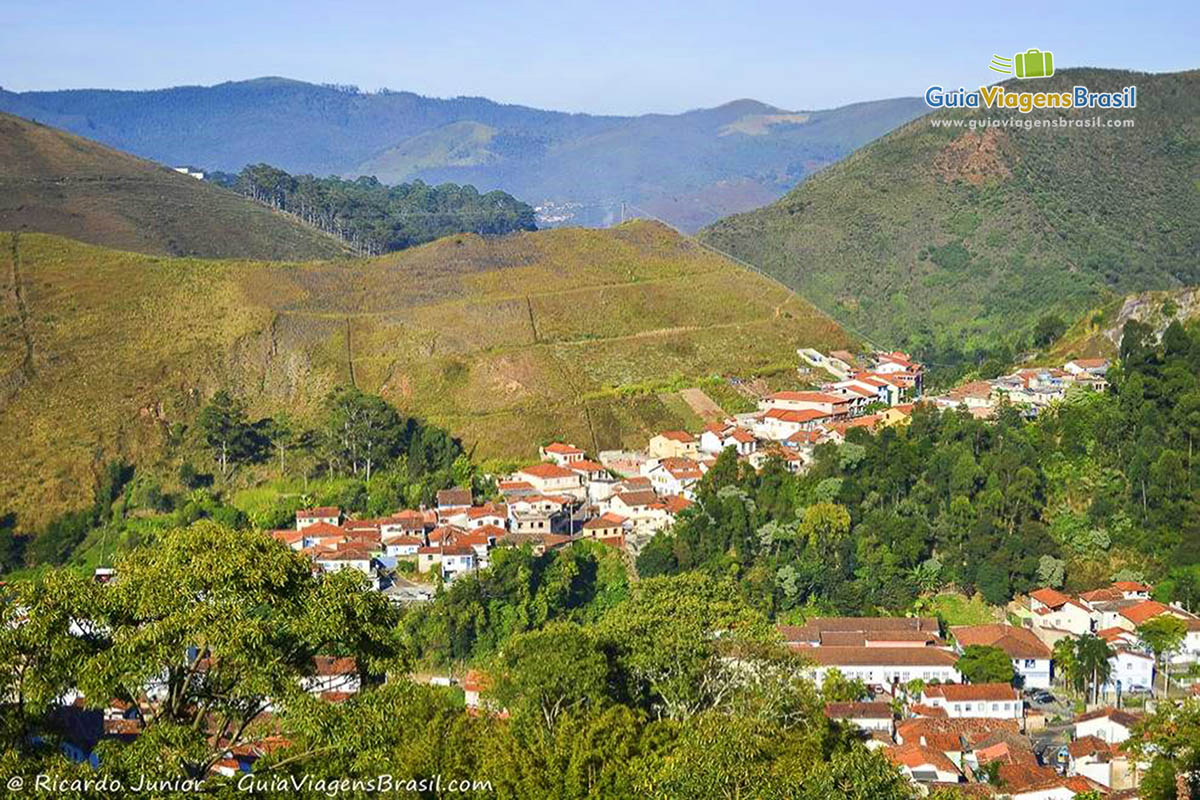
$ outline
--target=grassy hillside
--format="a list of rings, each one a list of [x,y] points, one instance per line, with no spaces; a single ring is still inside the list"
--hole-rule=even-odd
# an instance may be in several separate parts
[[[559,435],[592,449],[645,444],[648,433],[693,419],[678,404],[659,398],[714,374],[752,375],[794,368],[798,346],[853,346],[850,336],[794,295],[653,223],[635,222],[608,231],[562,229],[487,239],[465,234],[374,259],[300,264],[158,258],[92,247],[47,235],[0,235],[0,462],[21,467],[0,469],[0,509],[19,510],[27,520],[79,505],[90,493],[97,466],[116,455],[141,461],[155,457],[218,386],[229,387],[263,415],[285,409],[303,419],[336,384],[349,382],[442,425],[475,447],[477,456],[535,457],[538,443]]]
[[[153,254],[274,259],[301,259],[333,257],[346,251],[338,241],[296,221],[235,194],[161,166],[68,133],[0,113],[0,230],[31,231],[59,234],[110,247]]]
[[[466,97],[440,99],[393,91],[370,93],[279,78],[263,78],[208,87],[181,87],[152,91],[81,90],[15,93],[0,91],[0,109],[58,126],[157,161],[236,172],[248,164],[267,162],[294,174],[374,176],[390,184],[420,179],[435,184],[447,181],[475,185],[482,193],[499,188],[532,203],[571,203],[569,224],[604,224],[619,216],[621,201],[637,204],[689,231],[720,217],[770,202],[807,175],[927,110],[919,98],[896,98],[819,111],[790,112],[748,99],[680,114],[651,114],[627,117],[554,112]]]
[[[1090,306],[1133,291],[1170,288],[1200,282],[1200,72],[1153,75],[1078,68],[1035,83],[1038,90],[1064,90],[1078,83],[1106,91],[1137,84],[1137,109],[1099,112],[1102,119],[1134,119],[1134,128],[995,128],[977,131],[932,126],[931,119],[968,120],[1021,117],[1017,112],[944,111],[908,124],[807,181],[772,206],[717,222],[702,233],[704,240],[759,265],[856,328],[891,345],[927,346],[932,342],[961,347],[1028,330],[1039,316],[1053,311],[1070,320]],[[1049,109],[1028,114],[1029,119],[1050,119],[1063,113]],[[1067,113],[1070,118],[1095,117],[1094,111]],[[1008,88],[1029,90],[1029,83]]]

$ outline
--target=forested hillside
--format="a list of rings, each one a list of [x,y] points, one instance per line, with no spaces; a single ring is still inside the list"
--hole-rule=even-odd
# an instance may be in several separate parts
[[[362,177],[352,181],[334,177],[318,178],[311,175],[294,176],[263,163],[246,167],[236,175],[218,172],[206,175],[206,179],[284,212],[345,241],[358,255],[378,255],[434,240],[453,233],[499,234],[536,229],[533,209],[504,192],[496,190],[480,196],[473,186],[448,184],[433,187],[420,182],[387,187],[374,178]]]
[[[483,193],[498,189],[535,204],[552,203],[570,224],[610,224],[620,221],[621,202],[632,203],[691,231],[721,216],[770,202],[807,175],[927,110],[919,98],[897,98],[816,111],[788,111],[749,99],[683,113],[624,117],[561,113],[467,97],[436,99],[398,91],[362,92],[353,87],[315,85],[281,78],[263,78],[208,87],[192,86],[140,92],[93,90],[12,93],[0,90],[0,109],[51,124],[157,161],[234,172],[252,164],[268,163],[294,174],[374,176],[390,184],[421,180],[475,185]]]
[[[1002,340],[1016,353],[1029,344],[1037,321],[1049,313],[1071,321],[1088,308],[1127,293],[1200,284],[1200,72],[1151,74],[1072,68],[1038,84],[1038,90],[1061,91],[1077,83],[1099,91],[1137,85],[1137,108],[1100,112],[1101,120],[1134,120],[1131,127],[1043,128],[1005,127],[973,130],[955,125],[1020,115],[986,110],[944,110],[909,124],[833,166],[766,208],[720,221],[703,232],[702,239],[762,267],[855,328],[889,345],[906,345],[936,364],[979,360]],[[1098,112],[1043,110],[1017,121],[1091,118]]]
[[[941,413],[919,405],[909,426],[889,427],[876,434],[852,429],[844,445],[822,445],[813,468],[797,478],[777,464],[758,474],[724,455],[703,480],[696,507],[687,511],[672,533],[660,534],[637,560],[642,575],[674,574],[697,570],[717,575],[737,575],[752,604],[776,616],[821,610],[837,613],[899,613],[922,604],[922,598],[948,584],[979,593],[991,604],[1005,604],[1017,594],[1045,585],[1082,590],[1128,574],[1160,586],[1162,598],[1200,609],[1200,328],[1171,323],[1159,339],[1152,328],[1135,320],[1125,324],[1118,367],[1109,370],[1110,393],[1079,392],[1029,422],[1014,408],[1003,408],[995,422],[977,420],[965,411]]]

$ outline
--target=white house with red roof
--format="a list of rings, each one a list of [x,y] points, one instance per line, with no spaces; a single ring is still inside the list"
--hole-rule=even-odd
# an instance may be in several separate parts
[[[914,742],[901,745],[882,748],[883,755],[909,780],[919,784],[957,784],[964,779],[959,767],[941,750]]]
[[[987,683],[983,684],[952,684],[928,685],[923,689],[920,700],[922,705],[945,710],[948,718],[979,718],[1024,720],[1024,704],[1019,692],[1008,683]]]
[[[990,624],[951,627],[950,631],[955,640],[957,650],[961,653],[968,646],[975,645],[995,647],[1001,650],[1010,658],[1015,672],[1022,680],[1022,685],[1028,689],[1050,689],[1052,680],[1052,654],[1050,648],[1030,630],[1005,624]]]
[[[757,450],[757,439],[750,431],[736,425],[712,422],[708,424],[700,436],[700,448],[703,452],[711,454],[718,454],[729,448],[733,448],[739,456],[749,456]]]
[[[1132,691],[1148,692],[1152,690],[1155,672],[1155,660],[1151,654],[1128,646],[1119,645],[1113,648],[1113,655],[1109,658],[1110,672],[1109,680],[1101,687],[1105,693],[1128,693]]]
[[[609,511],[592,518],[583,523],[581,531],[583,536],[594,539],[609,539],[622,538],[633,529],[632,523],[625,516]]]
[[[560,442],[555,442],[539,448],[539,456],[544,461],[552,461],[560,466],[567,467],[573,462],[584,460],[586,456],[585,451],[573,445]]]
[[[622,516],[630,522],[635,532],[648,533],[663,529],[671,523],[671,516],[662,500],[649,488],[622,491],[616,493],[609,499],[607,511]]]
[[[845,394],[817,391],[780,391],[768,396],[759,402],[759,409],[765,412],[774,409],[796,411],[818,411],[831,418],[836,419],[850,416],[854,402],[853,398]]]
[[[798,410],[779,408],[771,408],[761,413],[755,428],[756,436],[771,441],[784,441],[801,432],[816,430],[821,426],[832,422],[834,418],[825,412],[813,409]]]
[[[1055,641],[1063,635],[1081,636],[1094,631],[1093,609],[1084,602],[1051,588],[1041,588],[1030,593],[1029,598],[1033,629],[1045,641]]]
[[[469,529],[491,526],[504,528],[507,523],[507,505],[503,503],[489,503],[479,506],[473,506],[466,511],[463,526]]]
[[[404,558],[414,558],[417,554],[419,548],[425,545],[424,537],[408,536],[394,536],[384,542],[384,554],[389,557]]]
[[[694,488],[706,471],[701,463],[686,458],[663,458],[645,471],[655,492],[660,495],[681,495],[690,499],[694,496]]]
[[[1142,720],[1142,716],[1126,710],[1108,707],[1090,711],[1076,717],[1074,721],[1075,737],[1080,738],[1088,736],[1095,736],[1108,743],[1121,743],[1129,739],[1135,726]]]
[[[314,562],[325,572],[336,572],[346,569],[354,569],[371,578],[374,573],[372,556],[368,550],[353,543],[347,543],[324,552],[314,553]]]
[[[1074,359],[1065,363],[1063,366],[1064,371],[1073,375],[1097,375],[1101,376],[1105,375],[1109,366],[1109,360],[1102,358],[1090,358],[1086,359]]]
[[[295,512],[295,521],[296,529],[300,530],[319,523],[335,526],[341,525],[341,512],[339,507],[318,507],[299,510]]]
[[[512,479],[530,483],[538,493],[549,495],[566,494],[582,500],[586,495],[582,476],[577,471],[553,463],[545,462],[525,467],[513,474]]]

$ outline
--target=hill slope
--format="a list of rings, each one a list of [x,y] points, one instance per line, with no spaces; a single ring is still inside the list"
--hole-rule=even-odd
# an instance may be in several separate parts
[[[934,127],[930,121],[1017,117],[1017,112],[944,111],[910,123],[807,181],[772,206],[720,221],[701,233],[704,240],[762,267],[853,326],[889,344],[922,347],[937,337],[945,347],[963,346],[1031,326],[1040,314],[1055,310],[1068,320],[1109,295],[1200,282],[1200,72],[1154,75],[1088,69],[1067,70],[1031,88],[1062,91],[1077,83],[1106,91],[1137,84],[1137,109],[1101,112],[1103,119],[1134,119],[1136,128],[992,128],[974,131],[959,127]],[[1029,118],[1052,118],[1062,112],[1049,110],[1031,113]],[[1070,112],[1072,118],[1095,117],[1097,112]]]
[[[236,172],[248,164],[266,162],[295,174],[373,175],[388,183],[411,181],[470,183],[483,192],[499,188],[531,203],[552,202],[571,224],[604,224],[620,214],[620,201],[638,204],[690,231],[725,214],[754,208],[779,196],[804,176],[927,110],[918,98],[898,98],[823,111],[787,112],[750,99],[681,114],[626,117],[571,114],[500,104],[481,98],[436,99],[405,92],[362,93],[278,78],[263,78],[208,87],[185,87],[143,92],[92,90],[15,93],[0,91],[0,108],[84,135],[156,161]]]
[[[189,422],[204,399],[223,385],[246,399],[255,412],[309,415],[333,385],[349,383],[382,395],[402,409],[442,424],[486,456],[535,457],[538,443],[559,435],[593,449],[645,443],[648,433],[682,424],[681,415],[657,393],[716,373],[748,374],[796,366],[795,347],[854,346],[851,337],[796,296],[654,223],[634,222],[609,230],[559,229],[487,239],[465,234],[374,259],[294,264],[156,258],[93,247],[46,235],[0,236],[0,462],[22,468],[0,470],[0,509],[19,510],[27,520],[79,505],[90,493],[97,464],[117,454],[140,461],[157,458],[172,426]]]
[[[336,256],[346,251],[337,240],[242,197],[180,173],[74,135],[0,113],[0,230],[32,231],[59,234],[106,246],[153,254],[274,259],[307,259]]]
[[[1116,299],[1090,310],[1077,320],[1051,348],[1046,358],[1047,363],[1060,364],[1069,359],[1095,357],[1114,358],[1118,355],[1125,324],[1132,319],[1151,327],[1157,335],[1161,336],[1170,323],[1177,320],[1186,326],[1200,320],[1200,287],[1185,287],[1171,290],[1138,293]]]

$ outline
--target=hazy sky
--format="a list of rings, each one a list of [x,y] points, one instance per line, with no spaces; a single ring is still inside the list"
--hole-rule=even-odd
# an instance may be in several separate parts
[[[1169,71],[1200,67],[1200,2],[1067,3],[1050,0],[939,4],[873,3],[730,2],[525,2],[521,0],[470,3],[433,0],[413,3],[372,0],[260,2],[253,0],[3,0],[0,27],[0,86],[10,90],[70,88],[153,88],[277,75],[315,82],[348,83],[367,89],[386,87],[436,96],[476,95],[545,108],[603,113],[675,112],[749,96],[789,109],[828,107],[861,100],[922,93],[929,84],[974,86],[998,77],[986,69],[991,54],[1009,55],[1033,47],[1052,50],[1058,68],[1081,65]]]

